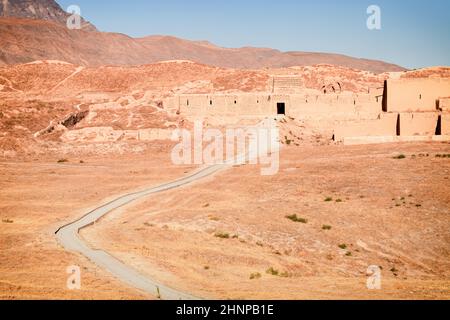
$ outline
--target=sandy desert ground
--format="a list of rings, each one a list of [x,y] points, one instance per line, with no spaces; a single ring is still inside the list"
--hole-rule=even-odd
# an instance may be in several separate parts
[[[92,245],[100,247],[146,274],[183,291],[210,298],[231,299],[379,299],[438,299],[450,297],[449,254],[450,226],[448,184],[450,164],[448,159],[435,156],[450,153],[449,144],[406,144],[365,147],[340,147],[288,148],[282,151],[281,173],[272,177],[260,177],[258,168],[249,166],[234,167],[194,186],[154,196],[116,211],[95,226],[84,230],[81,235]],[[382,269],[382,290],[368,290],[366,286],[366,270],[371,265],[379,265]],[[294,214],[305,222],[294,222],[285,217]],[[399,154],[404,154],[406,159],[393,159]],[[279,274],[274,275],[267,272],[271,267]]]
[[[152,196],[115,211],[94,226],[83,230],[82,235],[91,246],[105,250],[142,273],[181,291],[208,298],[263,299],[390,299],[448,299],[450,295],[449,255],[450,235],[449,161],[450,147],[449,143],[410,143],[352,147],[332,144],[328,137],[318,135],[305,123],[303,142],[282,149],[280,174],[263,178],[257,166],[234,167],[190,186]],[[345,91],[362,92],[369,86],[379,86],[388,74],[377,75],[350,69],[323,65],[312,67],[250,71],[216,68],[193,63],[176,61],[138,67],[81,68],[67,63],[42,61],[31,64],[0,67],[0,299],[152,299],[156,298],[125,285],[80,255],[64,251],[53,234],[58,228],[117,196],[176,179],[194,170],[194,166],[174,166],[169,159],[173,143],[168,140],[136,141],[126,135],[144,129],[170,129],[190,127],[186,120],[161,105],[163,98],[179,93],[230,92],[266,91],[271,74],[300,74],[308,88],[318,88],[341,77]],[[382,290],[366,290],[366,271],[369,265],[380,265],[382,269]],[[82,270],[82,290],[68,291],[66,267],[77,264]],[[424,73],[447,77],[449,68],[408,72],[404,76],[421,77]],[[121,132],[119,138],[97,141],[99,132],[106,138],[112,132]],[[293,215],[300,221],[295,222],[285,217]],[[403,153],[406,159],[393,159]]]

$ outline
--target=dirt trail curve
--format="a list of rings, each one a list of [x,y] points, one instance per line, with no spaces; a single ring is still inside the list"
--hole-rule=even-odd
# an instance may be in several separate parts
[[[56,236],[59,242],[66,250],[80,253],[100,267],[108,271],[117,278],[134,287],[161,299],[170,300],[198,300],[202,298],[191,295],[166,286],[143,275],[131,267],[126,265],[122,262],[106,252],[101,250],[95,250],[91,248],[83,242],[79,235],[79,231],[93,224],[101,218],[112,211],[144,197],[154,194],[188,185],[223,170],[230,168],[237,163],[243,163],[247,160],[257,157],[261,154],[268,152],[268,149],[260,145],[260,149],[243,154],[238,155],[234,158],[218,164],[209,165],[199,169],[192,174],[174,181],[162,184],[142,191],[121,196],[114,200],[95,209],[79,219],[58,229]],[[272,146],[272,152],[279,151]],[[266,126],[265,121],[263,121],[260,125]]]
[[[106,252],[101,250],[95,250],[91,248],[83,242],[79,235],[79,231],[84,228],[88,227],[107,214],[134,201],[150,195],[185,186],[226,169],[237,163],[243,163],[246,159],[250,159],[268,151],[266,148],[260,148],[256,154],[247,153],[236,156],[236,158],[228,160],[222,163],[206,166],[183,178],[138,192],[121,196],[114,200],[95,209],[76,221],[62,227],[56,231],[57,240],[66,250],[80,253],[100,267],[108,271],[117,278],[134,287],[161,299],[170,300],[197,300],[201,298],[180,291],[166,286],[154,280],[150,279]],[[273,148],[272,151],[279,151]]]
[[[77,67],[74,72],[67,77],[61,81],[48,91],[48,93],[50,93],[54,91],[70,79],[85,69],[84,67],[80,66],[81,67]]]
[[[90,212],[80,219],[59,229],[56,233],[58,241],[66,250],[81,253],[97,265],[108,271],[116,277],[132,286],[161,299],[172,300],[191,300],[199,298],[168,287],[162,284],[148,278],[132,268],[126,265],[106,252],[92,249],[85,244],[79,236],[80,230],[91,225],[110,212],[128,204],[143,197],[187,185],[229,167],[226,163],[210,166],[201,169],[191,175],[172,182],[163,184],[143,191],[122,196]]]

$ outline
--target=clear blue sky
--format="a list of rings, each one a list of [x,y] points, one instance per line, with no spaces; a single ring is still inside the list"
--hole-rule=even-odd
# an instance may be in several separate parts
[[[124,33],[134,37],[141,37],[149,35],[171,35],[191,40],[207,40],[222,47],[240,47],[245,46],[268,47],[286,51],[304,51],[340,53],[363,58],[378,59],[398,64],[410,68],[438,65],[450,65],[450,0],[314,0],[310,1],[294,0],[120,0],[56,0],[65,9],[72,4],[80,6],[83,16],[103,31]],[[382,31],[369,31],[366,26],[367,15],[366,10],[371,3],[381,7],[382,21]]]

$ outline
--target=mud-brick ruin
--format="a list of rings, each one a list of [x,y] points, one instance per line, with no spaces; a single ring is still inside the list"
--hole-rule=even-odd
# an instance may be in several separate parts
[[[290,82],[294,88],[297,84],[294,78],[288,81],[273,81],[272,92],[225,94],[185,94],[177,96],[168,102],[178,113],[191,120],[205,118],[211,123],[231,124],[248,119],[261,119],[274,116],[280,119],[288,119],[302,122],[314,127],[317,131],[338,143],[348,144],[359,144],[410,141],[450,141],[450,79],[440,78],[414,78],[410,79],[395,79],[386,80],[383,88],[369,88],[367,93],[341,92],[337,85],[332,88],[310,89],[303,89],[301,93],[289,92]]]

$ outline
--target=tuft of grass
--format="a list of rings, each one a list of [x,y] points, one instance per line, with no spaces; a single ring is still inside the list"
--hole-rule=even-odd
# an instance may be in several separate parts
[[[154,225],[148,222],[146,222],[143,224],[147,227],[153,227]]]
[[[211,268],[208,266],[204,266],[204,270],[209,270]]]
[[[270,267],[270,268],[266,270],[266,273],[274,276],[278,276],[279,275],[279,271],[275,269],[272,267]]]
[[[323,201],[328,202],[334,201],[333,200],[333,198],[332,197],[328,197]]]
[[[223,239],[229,239],[230,237],[231,236],[227,233],[221,232],[217,232],[215,235],[215,237]]]
[[[2,222],[5,223],[11,224],[15,222],[14,221],[9,219],[3,219]]]
[[[253,272],[250,276],[250,280],[259,279],[263,276],[258,272],[254,273]]]
[[[291,276],[287,271],[282,272],[279,276],[282,277],[287,278]]]
[[[209,203],[205,203],[202,207],[205,208],[209,207],[211,205]]]
[[[59,163],[66,163],[70,161],[67,159],[60,159],[56,162]]]
[[[84,160],[79,160],[81,161],[78,163],[83,164],[86,162]]]
[[[345,255],[349,257],[352,256],[352,252],[348,251]]]
[[[404,159],[407,157],[403,154],[399,154],[401,155],[398,155],[392,158],[395,159]]]
[[[339,203],[343,202],[343,200],[341,199],[336,199],[336,202]]]
[[[213,215],[210,215],[208,216],[209,220],[214,221],[218,221],[221,219]]]
[[[339,247],[339,248],[344,250],[347,249],[347,245],[345,244],[341,244],[337,246]]]
[[[296,214],[292,214],[294,215],[286,216],[286,218],[294,222],[297,222],[306,224],[308,221],[308,220],[297,216]]]
[[[398,275],[398,270],[394,267],[389,270],[393,273],[393,275],[397,277]]]
[[[332,226],[328,225],[323,225],[322,228],[324,230],[331,230],[332,228]]]

